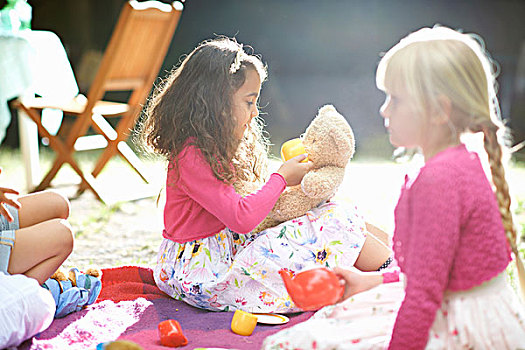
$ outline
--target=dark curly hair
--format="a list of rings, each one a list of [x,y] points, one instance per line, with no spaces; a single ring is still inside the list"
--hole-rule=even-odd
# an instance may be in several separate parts
[[[220,37],[200,43],[178,66],[174,67],[167,78],[156,88],[145,109],[145,118],[140,128],[140,135],[144,144],[154,152],[168,158],[171,166],[177,168],[179,155],[188,139],[201,151],[218,179],[231,184],[235,179],[250,180],[262,180],[266,175],[268,141],[263,135],[263,123],[259,117],[255,118],[240,142],[234,135],[236,123],[232,115],[232,99],[235,92],[244,84],[247,71],[251,69],[257,72],[262,82],[266,79],[267,74],[266,67],[257,56],[245,52],[242,45],[227,37]],[[236,58],[241,65],[232,70],[232,64]]]

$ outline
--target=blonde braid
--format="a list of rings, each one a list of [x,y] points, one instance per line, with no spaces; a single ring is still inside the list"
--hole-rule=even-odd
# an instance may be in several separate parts
[[[495,187],[495,193],[507,238],[511,246],[513,252],[517,253],[516,242],[517,235],[512,216],[510,209],[510,205],[511,201],[509,191],[509,187],[505,177],[505,172],[502,160],[502,149],[497,139],[497,135],[494,127],[483,127],[484,139],[484,147],[487,153],[492,177],[492,181]]]
[[[522,299],[525,300],[525,270],[517,245],[517,232],[514,224],[510,207],[511,200],[509,192],[509,187],[505,177],[505,172],[502,160],[502,148],[497,138],[497,127],[491,121],[489,126],[483,127],[484,139],[484,147],[487,153],[492,176],[492,181],[495,187],[495,192],[506,236],[512,251],[515,256],[515,260],[518,272],[518,276],[521,292]]]

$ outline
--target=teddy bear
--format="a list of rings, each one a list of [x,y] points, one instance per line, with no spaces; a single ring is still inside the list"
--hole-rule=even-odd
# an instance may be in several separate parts
[[[259,232],[267,228],[276,226],[281,223],[303,215],[308,211],[329,199],[334,195],[343,181],[346,166],[354,154],[355,148],[355,141],[352,128],[343,116],[337,111],[333,105],[325,105],[319,109],[318,113],[307,128],[302,139],[303,146],[308,156],[308,160],[312,162],[315,167],[304,176],[300,185],[287,187],[281,195],[269,214],[255,231]],[[243,195],[253,192],[258,184],[248,183],[242,183],[235,186],[239,193]]]

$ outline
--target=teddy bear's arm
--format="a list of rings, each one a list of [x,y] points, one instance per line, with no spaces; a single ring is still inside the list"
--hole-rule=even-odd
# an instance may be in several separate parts
[[[316,200],[305,196],[300,185],[288,187],[281,195],[269,215],[273,219],[280,223],[304,215],[309,210],[317,205]]]
[[[311,171],[305,175],[301,183],[301,187],[306,196],[313,198],[325,198],[327,199],[335,193],[342,182],[344,177],[345,169],[339,167],[328,166]]]

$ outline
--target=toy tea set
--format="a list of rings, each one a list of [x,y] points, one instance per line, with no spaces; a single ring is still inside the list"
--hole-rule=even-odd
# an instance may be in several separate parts
[[[344,286],[341,285],[339,277],[332,271],[323,267],[318,267],[300,272],[294,278],[289,271],[281,270],[279,273],[284,283],[288,293],[296,306],[305,311],[314,311],[326,306],[334,304],[340,300],[344,292]],[[240,310],[236,310],[232,318],[231,328],[234,333],[245,336],[250,336],[258,323],[269,323],[276,324],[288,322],[288,318],[284,316],[275,314],[253,314]],[[281,318],[284,322],[279,322],[277,318]],[[271,321],[272,317],[277,319]]]
[[[284,143],[283,144],[281,148],[281,157],[283,161],[284,162],[296,156],[307,153],[306,152],[304,146],[301,139],[299,138],[296,138],[289,140]],[[305,158],[302,162],[307,162],[309,158]]]

